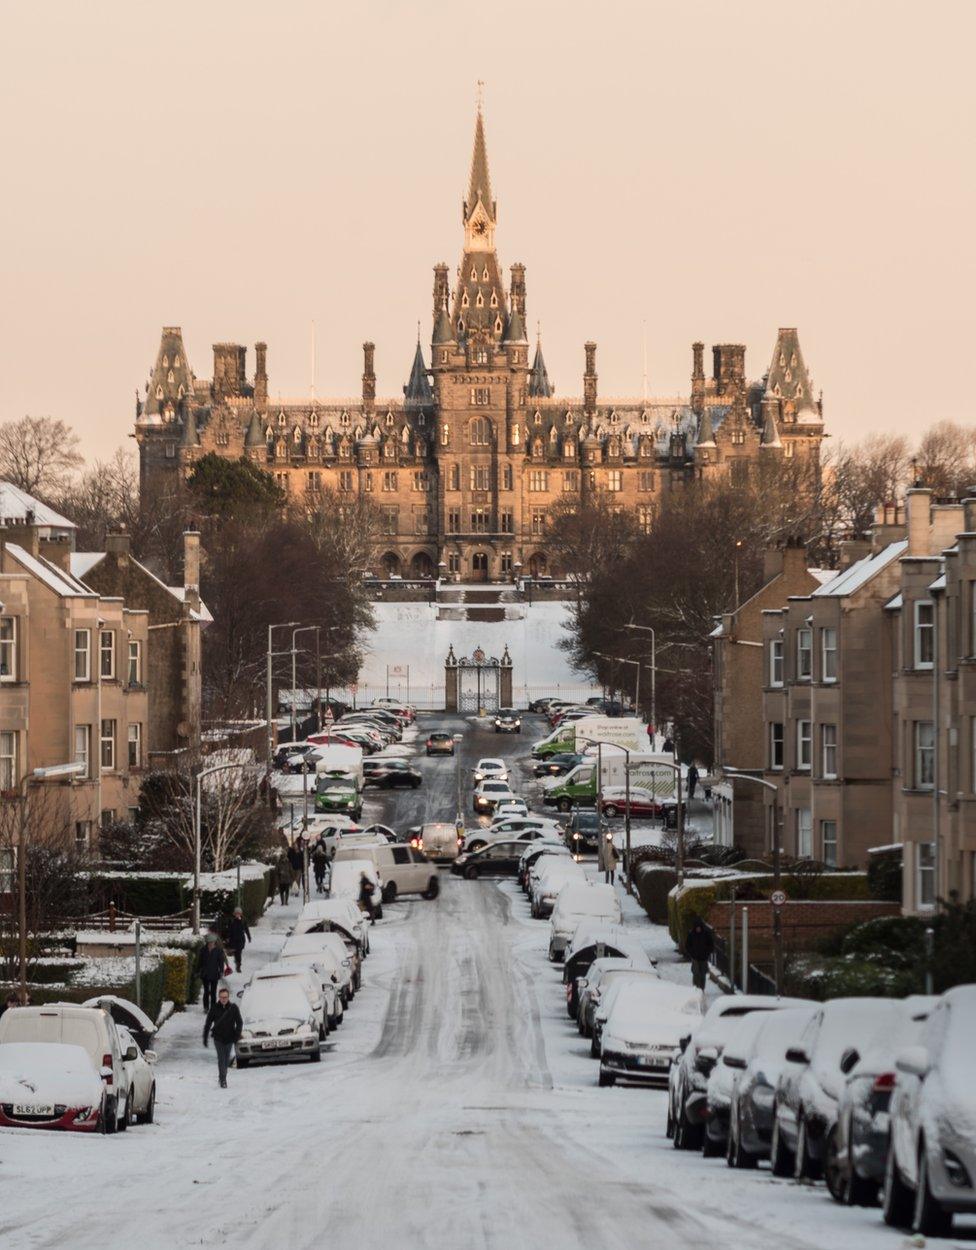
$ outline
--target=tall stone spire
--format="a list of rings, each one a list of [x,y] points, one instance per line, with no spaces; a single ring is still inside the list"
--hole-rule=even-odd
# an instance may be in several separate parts
[[[465,225],[470,221],[480,203],[494,225],[496,220],[496,206],[492,196],[482,109],[479,101],[477,114],[469,184],[468,197],[463,206],[463,218]]]
[[[149,417],[162,416],[172,418],[183,415],[184,406],[193,399],[194,376],[187,360],[180,327],[171,326],[163,328],[156,360],[147,388],[147,394],[144,412]]]
[[[541,331],[537,336],[536,350],[528,381],[527,392],[529,396],[547,398],[552,395],[552,389],[545,365],[541,344]]]
[[[409,410],[418,410],[431,407],[433,403],[433,392],[428,377],[426,365],[423,356],[419,334],[416,349],[408,382],[404,388],[405,408]]]
[[[819,419],[811,382],[800,346],[796,328],[788,327],[778,329],[777,340],[765,385],[765,396],[781,401],[780,410],[787,422],[798,417],[803,412],[807,419]]]
[[[508,305],[495,249],[494,234],[497,215],[490,184],[483,115],[479,104],[476,121],[468,197],[463,203],[464,247],[451,314],[451,322],[456,340],[463,343],[475,340],[501,343],[508,326]]]

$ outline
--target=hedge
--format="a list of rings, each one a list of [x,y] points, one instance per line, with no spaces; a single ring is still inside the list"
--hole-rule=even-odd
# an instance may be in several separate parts
[[[102,910],[112,901],[122,910],[135,914],[148,916],[173,915],[189,906],[182,883],[185,879],[186,873],[162,873],[118,872],[107,875],[94,874],[89,878],[93,910]]]
[[[636,868],[634,875],[639,901],[652,922],[658,924],[668,924],[668,895],[677,882],[677,873],[674,865],[657,862],[644,862]],[[700,869],[690,868],[685,873],[686,879],[701,879],[703,874]]]
[[[820,1001],[839,997],[860,996],[900,998],[922,990],[918,975],[914,969],[904,966],[893,966],[883,961],[850,955],[833,959],[814,956],[797,956],[787,961],[782,990],[784,994],[810,998]]]
[[[267,868],[261,877],[252,877],[242,878],[240,905],[248,925],[256,924],[263,914],[270,891],[271,869]],[[238,903],[236,887],[230,887],[225,889],[205,889],[201,891],[201,914],[217,917],[218,931],[223,932],[226,922],[232,915]]]
[[[132,966],[131,975],[99,984],[95,983],[73,984],[29,983],[29,994],[34,1005],[57,1002],[81,1003],[89,999],[104,995],[113,995],[135,1001],[134,960],[127,960]],[[141,977],[141,1007],[152,1020],[157,1019],[164,997],[166,970],[163,958],[147,956],[142,960]],[[13,982],[0,985],[0,993],[6,994],[17,987]]]

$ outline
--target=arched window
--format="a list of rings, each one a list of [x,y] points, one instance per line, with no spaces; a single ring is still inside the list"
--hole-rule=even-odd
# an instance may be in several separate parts
[[[394,415],[392,411],[388,411],[385,418],[385,423],[388,428],[393,427],[395,423],[395,419]]]
[[[571,459],[575,456],[575,444],[573,439],[569,438],[565,441],[563,449],[564,458]]]
[[[314,411],[309,414],[308,421],[310,427],[314,429],[318,427],[319,423],[319,414]]]
[[[340,415],[340,425],[347,428],[350,424],[351,419],[349,413],[344,411]]]
[[[491,441],[491,423],[489,419],[485,417],[475,417],[470,423],[469,429],[470,433],[470,442],[472,446],[489,446]]]
[[[450,428],[448,424],[444,423],[441,428],[441,445],[445,446],[449,445],[450,437]]]

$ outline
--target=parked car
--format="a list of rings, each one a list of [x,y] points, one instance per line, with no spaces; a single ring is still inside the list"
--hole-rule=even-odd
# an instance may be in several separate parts
[[[508,782],[509,777],[508,767],[504,760],[497,758],[482,758],[473,769],[473,778],[476,785],[488,779]]]
[[[548,836],[527,845],[521,854],[518,875],[519,883],[524,893],[528,893],[530,871],[542,856],[547,855],[557,858],[561,857],[565,858],[571,854],[563,842],[558,842]]]
[[[0,1048],[9,1043],[60,1043],[80,1046],[85,1050],[94,1069],[104,1084],[106,1097],[102,1105],[107,1132],[124,1131],[132,1117],[128,1110],[130,1091],[122,1044],[116,1024],[109,1012],[101,1008],[57,1003],[5,1011],[0,1018]]]
[[[601,1032],[599,1084],[608,1087],[620,1081],[664,1086],[667,1082],[671,1057],[678,1040],[694,1027],[701,1016],[701,996],[696,990],[646,976],[642,981],[621,980],[610,992]]]
[[[321,1041],[313,1007],[306,993],[293,978],[253,980],[244,991],[240,1002],[243,1030],[237,1045],[237,1066],[244,1069],[256,1060],[273,1062],[291,1058],[306,1057],[312,1062],[319,1062],[321,1055]]]
[[[710,1005],[698,1030],[685,1047],[680,1057],[673,1066],[669,1081],[669,1113],[674,1133],[674,1144],[677,1149],[698,1149],[703,1146],[704,1132],[708,1114],[707,1095],[708,1078],[738,1020],[753,1011],[772,1011],[804,1004],[804,1000],[755,995],[728,995],[716,1000]]]
[[[661,814],[662,806],[656,795],[649,789],[632,785],[629,790],[629,809],[631,816],[657,817]],[[628,809],[628,799],[627,788],[623,786],[606,786],[602,792],[602,814],[609,818],[625,814]]]
[[[343,1022],[347,997],[344,993],[340,974],[342,970],[338,965],[333,951],[322,948],[317,944],[294,941],[288,953],[280,952],[275,963],[283,968],[295,968],[310,973],[317,980],[324,1003],[324,1012],[328,1030],[333,1031]]]
[[[826,1142],[835,1125],[839,1098],[847,1073],[861,1054],[882,1043],[886,1034],[897,1028],[902,1007],[897,999],[860,997],[833,999],[819,1006],[798,1040],[786,1053],[787,1060],[777,1085],[771,1159],[774,1174],[816,1179],[822,1175]]]
[[[521,717],[515,709],[505,708],[498,711],[495,716],[493,724],[495,733],[521,733]]]
[[[884,1179],[888,1150],[888,1115],[891,1097],[898,1078],[895,1062],[897,1055],[906,1047],[920,1044],[928,1016],[938,1001],[936,997],[918,995],[903,1000],[899,1023],[880,1043],[860,1055],[847,1074],[838,1102],[836,1123],[825,1144],[824,1174],[829,1192],[840,1203],[855,1205],[869,1205],[875,1202]]]
[[[142,1049],[136,1038],[124,1025],[117,1025],[123,1048],[123,1059],[129,1078],[130,1096],[128,1102],[129,1123],[146,1124],[153,1123],[156,1097],[156,1084],[153,1068],[157,1057],[155,1051]]]
[[[0,1126],[23,1128],[42,1128],[86,1132],[114,1132],[116,1125],[115,1108],[87,1050],[78,1044],[55,1042],[11,1042],[0,1045]]]
[[[586,920],[600,921],[611,924],[618,924],[621,919],[621,907],[615,888],[609,884],[592,884],[588,882],[570,882],[560,891],[551,915],[551,928],[548,955],[551,962],[561,961],[579,924]]]
[[[488,830],[481,829],[464,835],[461,846],[462,852],[473,852],[498,841],[519,842],[524,850],[525,844],[544,839],[545,833],[541,830],[534,827],[525,828],[519,832],[507,831],[500,827],[493,824]]]
[[[250,985],[258,981],[272,981],[279,982],[290,980],[299,985],[308,998],[317,1024],[320,1039],[324,1040],[329,1030],[329,1022],[337,1016],[338,986],[331,980],[324,985],[321,978],[310,966],[291,961],[273,961],[264,965],[253,974],[248,983]],[[238,991],[238,999],[244,996],[245,988]]]
[[[556,777],[564,775],[583,761],[583,756],[574,752],[560,752],[545,759],[537,760],[534,764],[533,769],[535,777]]]
[[[514,795],[507,781],[490,779],[486,779],[479,783],[473,794],[473,809],[476,814],[489,813],[493,812],[497,805],[506,800],[514,799]]]
[[[729,1067],[739,1070],[733,1086],[729,1111],[727,1160],[732,1167],[743,1168],[756,1166],[760,1160],[769,1158],[772,1136],[776,1087],[785,1062],[786,1051],[796,1042],[816,1009],[815,1003],[806,1006],[753,1014],[751,1018],[758,1022],[758,1031],[750,1043],[742,1044],[737,1037],[736,1051],[731,1058],[723,1051],[723,1058]],[[673,1134],[673,1119],[669,1118],[669,1136]]]
[[[593,1018],[605,992],[619,978],[630,976],[638,977],[657,974],[649,960],[623,956],[604,956],[594,960],[586,971],[575,978],[577,1007],[576,1014],[578,1032],[586,1038],[592,1035]]]
[[[581,867],[572,857],[556,858],[542,857],[533,870],[531,890],[531,912],[534,919],[545,919],[550,916],[555,905],[559,892],[568,881],[585,881],[585,875]]]
[[[408,845],[367,845],[338,849],[333,863],[335,867],[346,859],[368,858],[372,861],[383,882],[382,895],[384,903],[391,903],[401,894],[419,894],[428,899],[437,898],[439,891],[439,877],[435,866],[423,851]]]
[[[454,735],[448,732],[437,731],[429,733],[425,744],[427,757],[438,754],[454,755],[456,747]]]
[[[340,946],[330,939],[336,937],[333,933],[316,932],[289,936],[278,954],[278,961],[285,963],[293,960],[306,963],[317,962],[329,969],[329,980],[334,975],[337,988],[344,1007],[348,1006],[354,996],[356,971],[352,958],[340,940]]]
[[[85,1007],[97,1007],[106,1010],[118,1026],[125,1026],[133,1036],[143,1051],[151,1048],[157,1029],[153,1021],[135,1003],[115,995],[101,995],[84,1001],[81,1005]]]
[[[973,1038],[976,1034],[976,984],[957,986],[943,994],[926,1022],[921,1043],[903,1048],[895,1059],[898,1076],[890,1106],[890,1141],[885,1176],[883,1210],[886,1223],[911,1229],[926,1236],[948,1236],[955,1215],[976,1213],[976,1122],[973,1087]]]
[[[577,855],[587,852],[597,852],[601,833],[604,837],[609,831],[609,825],[593,810],[574,808],[565,827],[565,840],[572,852]]]
[[[420,847],[433,862],[449,862],[454,860],[459,853],[461,839],[454,824],[443,822],[427,822],[420,827]]]
[[[553,700],[553,696],[545,696],[531,701],[528,705],[528,712],[535,714],[545,714],[550,704]]]
[[[493,821],[499,818],[526,818],[529,814],[529,810],[525,801],[519,798],[514,798],[497,803],[493,815]]]
[[[313,899],[302,908],[292,932],[298,934],[319,931],[326,931],[335,924],[346,930],[358,943],[363,957],[369,954],[369,929],[368,920],[355,902],[348,898]]]
[[[406,760],[394,758],[384,758],[364,761],[364,784],[382,788],[419,788],[423,779],[420,771]]]
[[[388,697],[374,699],[373,707],[386,709],[392,712],[399,718],[404,718],[411,724],[416,718],[416,706]]]
[[[566,1013],[572,1019],[576,1019],[579,1011],[579,998],[585,977],[596,960],[609,957],[631,960],[637,967],[653,969],[654,963],[645,953],[636,935],[621,926],[598,920],[581,923],[574,934],[571,944],[567,949],[563,965],[563,979],[566,997]],[[591,1016],[591,1034],[595,1042],[591,1052],[595,1057],[599,1052],[599,1030],[594,1012]]]
[[[481,845],[475,849],[462,852],[451,866],[451,872],[470,880],[483,876],[513,876],[517,873],[524,842],[500,839]]]

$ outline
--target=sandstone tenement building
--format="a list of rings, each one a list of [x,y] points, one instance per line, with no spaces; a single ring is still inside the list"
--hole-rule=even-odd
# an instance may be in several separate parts
[[[380,508],[382,537],[376,553],[376,572],[418,577],[442,574],[467,580],[510,580],[515,574],[553,574],[546,542],[547,521],[555,505],[605,492],[614,502],[637,511],[646,525],[662,495],[696,476],[728,472],[741,478],[762,457],[817,457],[823,432],[822,404],[814,395],[795,329],[780,329],[769,369],[761,381],[748,381],[743,345],[714,345],[711,377],[706,377],[703,343],[693,343],[690,395],[641,399],[602,398],[597,391],[596,343],[585,343],[582,398],[554,395],[539,342],[530,362],[524,265],[512,264],[507,290],[495,246],[497,206],[492,194],[482,114],[477,116],[468,195],[463,204],[464,245],[452,291],[447,264],[435,265],[430,368],[419,341],[402,398],[377,398],[373,343],[365,343],[362,394],[354,399],[270,401],[266,343],[256,343],[254,377],[248,378],[244,345],[215,343],[212,380],[194,377],[179,327],[164,327],[156,362],[136,416],[143,491],[150,496],[210,451],[231,458],[247,457],[272,473],[291,498],[368,497]]]

